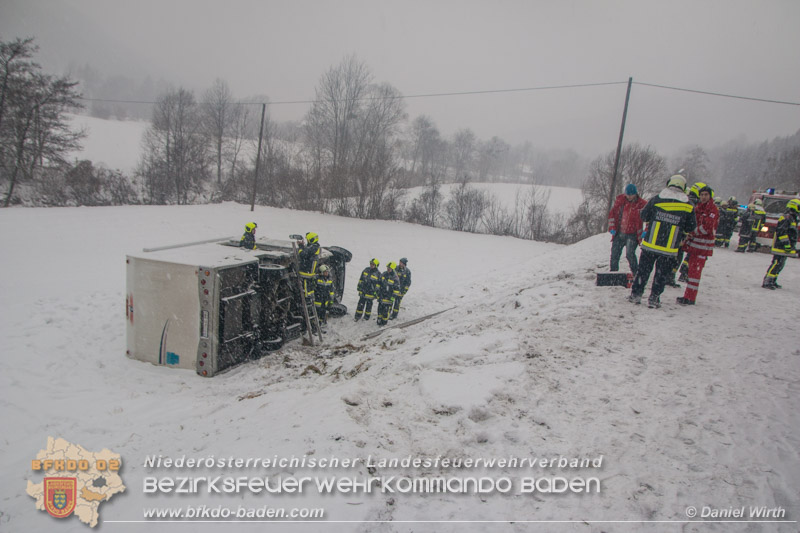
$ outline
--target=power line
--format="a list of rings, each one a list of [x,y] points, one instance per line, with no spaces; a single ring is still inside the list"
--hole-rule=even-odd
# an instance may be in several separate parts
[[[523,88],[501,89],[468,91],[418,94],[390,96],[383,96],[365,97],[354,99],[367,101],[372,100],[402,99],[467,95],[518,92],[591,87],[626,84],[626,81],[618,82],[604,82],[579,84],[546,86]],[[86,98],[81,97],[81,100],[92,102],[147,104],[154,104],[158,102],[107,99]],[[268,102],[267,105],[306,104],[311,104],[319,102],[319,100],[294,100],[290,101],[282,101]],[[263,105],[263,102],[236,102],[240,105]]]
[[[713,92],[690,89],[642,82],[638,82],[634,81],[633,83],[639,85],[666,89],[671,90],[694,93],[729,98],[746,100],[770,103],[782,104],[787,105],[800,106],[800,103],[751,97],[735,95]]]
[[[420,98],[504,93],[537,91],[593,87],[628,84],[626,80],[625,81],[607,82],[545,86],[522,88],[501,89],[428,93],[406,95],[365,97],[356,99],[366,101],[375,100]],[[670,90],[721,97],[753,101],[786,105],[800,106],[800,102],[794,102],[760,98],[707,91],[634,81],[633,84]],[[89,102],[121,103],[132,104],[154,104],[158,102],[146,101],[88,98],[80,97],[81,100]],[[284,101],[267,102],[268,105],[279,105],[312,104],[319,102],[319,100],[288,100]],[[236,102],[237,105],[263,105],[265,102]]]

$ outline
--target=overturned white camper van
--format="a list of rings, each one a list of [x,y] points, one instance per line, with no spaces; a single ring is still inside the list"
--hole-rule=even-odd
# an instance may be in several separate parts
[[[285,342],[300,337],[307,328],[303,315],[304,300],[298,285],[292,242],[261,238],[256,241],[257,250],[243,250],[236,241],[227,240],[161,248],[127,256],[127,288],[126,292],[127,354],[131,358],[173,368],[194,369],[199,375],[209,377],[231,367],[280,348]],[[340,303],[344,288],[346,263],[353,257],[348,250],[334,246],[321,249],[319,263],[330,266],[336,290],[333,315],[346,314],[347,309]]]

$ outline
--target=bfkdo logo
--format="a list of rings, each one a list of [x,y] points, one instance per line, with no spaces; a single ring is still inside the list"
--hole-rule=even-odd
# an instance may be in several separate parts
[[[39,451],[31,463],[32,477],[27,480],[26,493],[36,500],[36,509],[47,513],[53,517],[61,519],[73,516],[90,527],[94,527],[99,523],[101,504],[108,501],[117,494],[124,492],[126,488],[120,475],[123,465],[120,455],[108,449],[97,451],[88,450],[77,444],[69,442],[62,438],[48,437],[46,448]],[[36,474],[44,474],[43,480]]]
[[[45,495],[44,500],[46,511],[52,516],[56,518],[65,518],[72,514],[75,508],[77,500],[77,478],[56,477],[58,478],[44,478],[44,491]]]

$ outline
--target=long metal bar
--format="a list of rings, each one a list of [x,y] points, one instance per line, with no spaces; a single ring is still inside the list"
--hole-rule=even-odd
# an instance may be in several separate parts
[[[165,246],[148,248],[143,248],[142,252],[152,252],[170,249],[192,246],[202,244],[218,242],[232,240],[236,237],[223,237],[219,238],[209,239],[204,240]]]

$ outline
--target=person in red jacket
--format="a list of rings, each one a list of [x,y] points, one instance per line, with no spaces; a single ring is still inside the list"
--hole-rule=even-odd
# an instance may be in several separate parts
[[[623,248],[627,248],[626,257],[631,271],[635,276],[638,266],[635,252],[641,237],[643,224],[639,213],[648,203],[639,196],[635,184],[628,184],[625,188],[625,193],[618,196],[609,214],[609,231],[612,236],[612,243],[610,263],[610,271],[615,272],[619,270],[619,262]]]
[[[688,267],[687,282],[684,296],[676,299],[677,303],[684,305],[694,305],[698,293],[701,274],[707,259],[713,255],[715,244],[715,236],[719,221],[719,210],[712,200],[713,191],[707,184],[699,189],[699,200],[695,208],[697,227],[695,231],[690,234],[684,246],[687,255]]]

